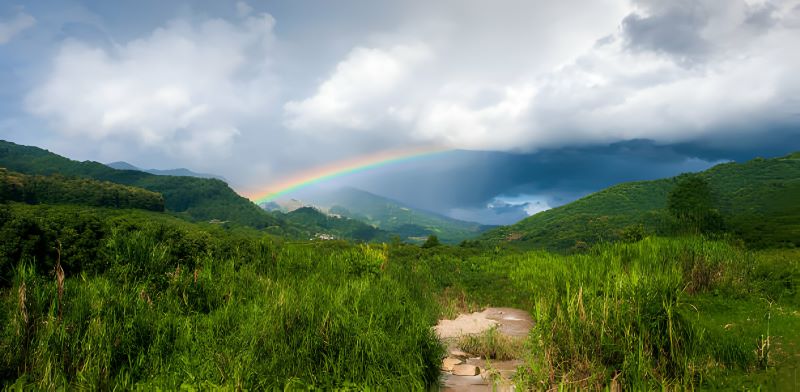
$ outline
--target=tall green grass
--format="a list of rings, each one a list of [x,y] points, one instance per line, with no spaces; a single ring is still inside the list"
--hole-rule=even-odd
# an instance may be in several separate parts
[[[760,322],[757,333],[737,334],[718,326],[709,326],[708,308],[698,304],[701,298],[722,298],[728,303],[755,302],[767,312],[771,302],[795,296],[800,282],[796,262],[754,253],[733,244],[696,237],[678,238],[649,238],[633,243],[601,243],[583,254],[564,255],[540,251],[510,254],[494,251],[462,258],[448,258],[448,268],[430,267],[440,272],[452,270],[447,279],[438,279],[447,287],[441,291],[470,293],[468,301],[484,305],[517,306],[531,311],[535,324],[527,343],[526,364],[518,374],[518,385],[523,388],[546,389],[555,387],[601,389],[614,385],[629,389],[693,389],[703,385],[710,377],[731,372],[756,372],[773,364],[769,359],[770,336],[769,324]]]
[[[31,262],[22,262],[16,271],[12,288],[3,291],[1,309],[4,321],[0,337],[0,377],[6,385],[47,389],[67,387],[73,389],[216,387],[255,389],[284,388],[288,386],[332,388],[352,385],[422,389],[436,382],[442,348],[430,329],[438,311],[432,298],[418,292],[424,277],[414,277],[413,271],[387,262],[386,248],[342,245],[251,243],[248,248],[233,248],[231,257],[219,258],[212,252],[178,264],[169,257],[169,243],[157,242],[149,231],[115,232],[104,243],[110,257],[108,270],[104,274],[69,276],[65,281],[63,318],[58,318],[56,284],[47,271],[35,271]]]
[[[516,341],[500,354],[501,337],[490,334],[462,342],[488,357],[520,356],[525,362],[515,379],[520,389],[691,389],[709,386],[731,387],[725,380],[734,379],[755,387],[762,385],[760,374],[787,374],[780,365],[797,356],[790,343],[800,343],[799,253],[788,249],[754,253],[735,244],[696,237],[674,238],[647,238],[637,242],[598,244],[582,254],[563,255],[545,252],[439,246],[426,249],[411,245],[356,245],[338,241],[289,243],[253,231],[239,232],[163,220],[151,222],[122,216],[104,220],[96,242],[85,241],[54,220],[46,237],[6,238],[5,244],[18,244],[19,253],[1,255],[16,266],[5,271],[0,290],[0,384],[27,389],[282,389],[286,388],[427,389],[437,383],[443,348],[431,330],[438,317],[489,305],[518,307],[530,311],[536,324],[522,346]],[[45,222],[46,215],[31,215],[30,222]],[[57,265],[63,265],[66,278],[60,283]],[[79,252],[85,243],[91,243],[92,252]],[[42,252],[24,251],[32,243]]]

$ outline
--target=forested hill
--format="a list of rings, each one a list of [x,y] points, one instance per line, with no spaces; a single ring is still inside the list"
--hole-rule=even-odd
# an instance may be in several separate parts
[[[381,230],[359,220],[343,217],[327,215],[312,207],[302,207],[288,213],[273,212],[292,226],[293,231],[287,234],[297,233],[295,237],[311,239],[349,239],[367,242],[387,242],[391,240],[391,233]]]
[[[46,176],[40,175],[27,175],[9,171],[4,168],[0,168],[0,202],[13,201],[24,202],[30,204],[71,204],[101,207],[141,209],[160,212],[164,211],[164,201],[161,194],[130,186],[84,178],[72,178],[59,175]]]
[[[161,176],[133,170],[117,170],[100,163],[91,161],[77,162],[37,147],[19,145],[11,142],[0,140],[0,166],[12,171],[30,175],[51,175],[56,174],[68,177],[85,178],[138,187],[163,195],[165,208],[169,211],[177,213],[193,220],[212,220],[229,221],[258,228],[279,225],[279,220],[267,213],[247,199],[237,194],[223,180],[191,177]]]
[[[527,248],[543,248],[561,250],[584,246],[599,241],[617,240],[649,234],[673,234],[679,224],[674,213],[668,210],[668,202],[671,192],[684,180],[693,176],[706,183],[710,191],[709,200],[710,208],[721,217],[721,227],[717,230],[737,236],[752,246],[761,247],[792,245],[800,247],[800,158],[800,152],[781,157],[770,159],[757,158],[744,163],[724,163],[695,175],[684,175],[665,179],[618,184],[568,204],[539,213],[515,224],[489,231],[480,238],[489,242],[506,243]]]

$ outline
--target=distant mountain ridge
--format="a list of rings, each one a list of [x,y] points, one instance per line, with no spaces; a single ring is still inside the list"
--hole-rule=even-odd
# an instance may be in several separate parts
[[[494,229],[483,234],[480,240],[497,243],[506,243],[527,248],[568,249],[577,245],[620,239],[625,229],[640,224],[647,232],[657,234],[671,218],[666,209],[668,195],[681,176],[657,180],[622,183],[592,194],[568,204],[538,213],[515,224]],[[771,159],[758,158],[742,163],[731,162],[717,165],[697,174],[708,182],[714,198],[714,208],[719,211],[726,224],[726,230],[754,246],[800,246],[800,158],[800,151],[785,156]]]
[[[123,161],[118,161],[109,163],[105,165],[118,170],[132,170],[144,172],[156,175],[181,176],[203,178],[215,178],[227,182],[227,181],[224,177],[212,174],[204,173],[198,173],[185,168],[169,169],[164,170],[158,169],[143,169]]]
[[[429,235],[436,235],[442,242],[454,244],[467,239],[474,238],[486,229],[494,227],[459,220],[434,213],[413,208],[397,201],[362,190],[350,187],[346,187],[317,196],[310,204],[317,207],[331,215],[346,217],[359,220],[377,228],[398,236],[403,240],[414,242],[424,241]]]

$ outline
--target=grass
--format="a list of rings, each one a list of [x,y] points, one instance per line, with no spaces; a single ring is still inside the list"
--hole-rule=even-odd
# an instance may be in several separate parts
[[[775,355],[778,341],[784,349],[799,337],[797,289],[799,283],[797,251],[752,252],[733,244],[694,237],[672,239],[650,238],[634,243],[599,244],[583,254],[563,255],[539,251],[508,254],[501,252],[449,259],[451,264],[437,271],[450,270],[447,292],[467,292],[465,302],[496,306],[514,306],[529,310],[534,318],[535,326],[521,355],[527,362],[518,373],[518,387],[537,389],[559,388],[601,389],[614,385],[627,389],[691,389],[713,387],[725,379],[753,380],[751,385],[768,387],[769,374],[780,373],[795,358]],[[736,327],[715,326],[714,319],[726,317],[732,321],[742,319],[735,309],[745,309],[751,313],[747,330],[736,334]],[[707,306],[708,297],[730,308]],[[478,348],[479,337],[465,342]],[[764,322],[763,314],[772,314],[771,324]],[[482,282],[478,276],[490,277]]]
[[[536,325],[524,342],[506,340],[494,331],[458,342],[465,351],[495,359],[523,358],[515,381],[520,389],[703,389],[758,388],[782,390],[796,388],[800,340],[800,250],[752,251],[735,244],[696,237],[648,238],[634,243],[600,243],[584,253],[567,255],[544,252],[438,246],[427,250],[413,245],[356,245],[340,241],[291,243],[251,232],[242,233],[181,222],[136,220],[114,215],[95,229],[97,249],[87,255],[77,251],[85,236],[54,229],[44,240],[19,241],[21,253],[0,290],[0,381],[4,388],[41,389],[282,389],[286,388],[427,389],[437,383],[443,348],[430,329],[440,315],[492,305],[518,307],[530,311]],[[40,222],[60,215],[50,207],[47,214],[32,214],[23,222]],[[53,247],[53,252],[26,253],[27,243]],[[36,260],[33,255],[53,255],[52,263]],[[9,236],[4,246],[18,244]]]
[[[114,261],[106,273],[93,276],[85,274],[65,278],[63,319],[59,319],[57,285],[54,278],[24,262],[17,268],[13,286],[2,292],[2,314],[6,320],[0,336],[0,380],[27,389],[82,388],[225,388],[269,389],[293,386],[332,388],[350,384],[383,387],[406,385],[415,390],[436,382],[442,348],[429,328],[436,316],[433,299],[420,294],[412,271],[405,271],[402,278],[392,277],[404,267],[385,266],[384,248],[355,247],[327,248],[310,244],[284,245],[257,243],[237,256],[220,260],[212,254],[195,259],[192,266],[170,264],[168,244],[155,242],[146,231],[114,235],[105,242]]]
[[[477,335],[465,335],[458,339],[457,345],[462,350],[467,353],[487,359],[498,360],[509,360],[521,357],[523,350],[524,339],[515,338],[500,333],[495,326],[482,333]]]

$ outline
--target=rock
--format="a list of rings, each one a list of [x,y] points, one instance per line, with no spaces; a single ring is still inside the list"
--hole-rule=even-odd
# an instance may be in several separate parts
[[[463,351],[456,349],[450,351],[450,356],[454,357],[465,358],[469,357],[469,354]]]
[[[459,358],[449,357],[448,357],[443,360],[442,365],[442,369],[446,371],[453,371],[453,370],[455,366],[463,363],[463,360]]]
[[[453,366],[453,374],[459,376],[474,376],[480,374],[480,369],[476,366],[468,364],[461,364]]]

